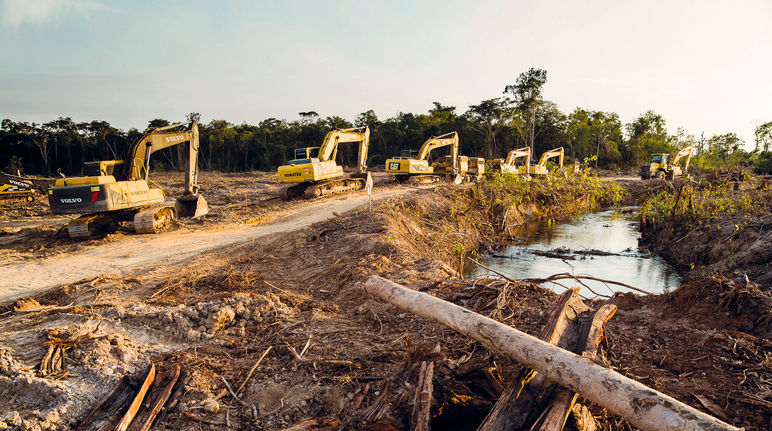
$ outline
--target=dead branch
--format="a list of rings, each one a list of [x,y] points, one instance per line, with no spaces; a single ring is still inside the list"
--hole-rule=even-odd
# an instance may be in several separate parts
[[[418,382],[415,393],[411,418],[411,429],[414,431],[429,431],[430,411],[433,388],[432,382],[433,374],[433,362],[422,362]]]
[[[242,384],[241,384],[236,392],[237,394],[240,393],[247,383],[255,370],[259,365],[261,362],[270,351],[272,348],[272,346],[269,346],[263,353],[259,358],[252,368],[251,368]]]

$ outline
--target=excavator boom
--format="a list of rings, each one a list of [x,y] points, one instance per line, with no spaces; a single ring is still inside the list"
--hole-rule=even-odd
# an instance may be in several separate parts
[[[318,157],[320,162],[332,161],[336,158],[338,145],[339,143],[359,142],[358,163],[358,171],[363,174],[366,170],[367,153],[369,144],[369,127],[359,127],[361,128],[339,129],[333,130],[326,135],[322,144],[319,149]]]
[[[429,153],[435,149],[447,146],[451,146],[451,156],[453,159],[457,159],[458,153],[458,135],[456,131],[445,134],[431,137],[425,141],[419,151],[417,158],[419,160],[427,160]]]
[[[530,157],[531,153],[530,151],[530,147],[522,147],[524,148],[515,149],[509,152],[506,158],[504,163],[509,166],[513,166],[516,159],[520,157],[525,157],[524,163],[526,166],[530,165]]]

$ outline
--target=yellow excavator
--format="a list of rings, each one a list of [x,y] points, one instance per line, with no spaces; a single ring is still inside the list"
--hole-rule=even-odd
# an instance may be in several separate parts
[[[548,174],[549,172],[546,166],[548,160],[555,157],[559,158],[559,169],[563,169],[564,157],[564,150],[562,146],[554,149],[544,152],[536,165],[527,165],[519,167],[518,171],[521,175],[544,176]]]
[[[296,149],[294,160],[290,160],[287,165],[278,167],[278,175],[281,181],[291,184],[282,188],[280,192],[280,197],[286,200],[303,195],[310,197],[317,197],[364,189],[366,185],[366,163],[370,132],[368,127],[345,129],[336,129],[328,133],[320,147],[311,147]],[[344,174],[342,167],[337,164],[335,160],[339,143],[359,143],[358,164],[356,173],[350,174]]]
[[[84,239],[105,228],[113,228],[121,222],[133,221],[133,228],[138,233],[155,233],[177,217],[201,217],[209,211],[206,201],[198,192],[197,177],[197,160],[199,148],[198,122],[194,121],[186,127],[180,124],[150,129],[132,147],[126,160],[87,162],[83,165],[84,176],[58,179],[53,187],[48,188],[49,205],[54,214],[83,214],[66,225],[69,236],[76,239]],[[164,205],[164,195],[161,187],[151,187],[148,182],[151,154],[160,150],[187,142],[184,153],[186,173],[183,196],[178,197],[174,205]]]
[[[650,163],[642,165],[640,169],[640,176],[642,180],[653,178],[660,179],[664,177],[671,180],[678,176],[686,174],[692,155],[694,146],[688,146],[675,153],[671,161],[668,160],[670,156],[668,153],[660,153],[652,154]],[[679,161],[684,158],[683,167],[679,166]]]
[[[33,178],[21,176],[21,174],[13,175],[0,172],[0,198],[5,199],[24,199],[29,202],[33,202],[35,199],[34,195],[37,193],[45,193],[45,190],[52,184],[51,180],[45,179]]]
[[[385,167],[386,173],[394,175],[395,179],[400,182],[408,182],[412,184],[430,184],[438,182],[442,179],[441,173],[448,171],[456,172],[459,156],[458,158],[459,142],[458,135],[455,131],[448,133],[431,137],[425,141],[418,152],[417,157],[411,157],[411,150],[403,150],[400,157],[396,157],[386,160]],[[435,172],[434,165],[430,166],[428,162],[428,156],[432,150],[446,146],[450,146],[450,154],[447,158],[447,168],[443,165],[439,170],[443,172]]]
[[[520,158],[524,158],[524,162],[523,166],[530,166],[531,155],[530,146],[516,149],[510,151],[505,159],[493,159],[489,161],[489,167],[492,171],[511,174],[519,174],[519,168],[516,164],[516,160]]]

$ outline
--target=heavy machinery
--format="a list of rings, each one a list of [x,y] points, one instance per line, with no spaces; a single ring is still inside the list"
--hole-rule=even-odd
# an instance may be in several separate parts
[[[336,129],[328,133],[320,147],[312,147],[295,149],[296,159],[289,161],[287,165],[278,167],[278,175],[281,181],[292,184],[282,188],[279,193],[283,200],[290,199],[304,194],[309,197],[317,197],[339,193],[364,189],[366,185],[366,163],[370,132],[368,127],[345,129]],[[335,160],[339,143],[359,142],[358,163],[356,174],[344,174],[342,166],[337,165]]]
[[[495,172],[514,174],[519,174],[519,167],[515,164],[517,159],[524,158],[524,162],[523,166],[530,166],[530,146],[516,149],[510,151],[505,159],[493,159],[489,161],[489,169]]]
[[[640,176],[642,180],[653,178],[660,179],[664,177],[671,180],[678,176],[686,174],[692,155],[694,146],[688,146],[675,153],[671,160],[669,160],[670,155],[667,153],[660,153],[652,154],[650,163],[642,165],[640,169]],[[679,161],[684,158],[683,167],[679,166]]]
[[[13,175],[0,172],[0,198],[7,199],[12,199],[16,198],[20,199],[24,199],[29,202],[34,202],[34,193],[45,193],[46,188],[51,184],[51,180],[24,177],[20,175]]]
[[[449,172],[455,172],[458,168],[458,157],[459,143],[458,135],[456,131],[431,137],[424,142],[416,156],[412,157],[412,150],[403,150],[400,156],[386,160],[385,167],[386,172],[395,176],[396,180],[402,182],[407,181],[413,184],[429,184],[439,182],[442,178],[442,174]],[[445,157],[442,163],[435,163],[441,172],[435,172],[435,165],[429,166],[428,157],[432,150],[446,146],[450,146],[450,155]]]
[[[556,157],[560,158],[558,164],[560,169],[563,169],[564,155],[564,150],[562,146],[554,149],[544,152],[536,165],[530,165],[520,166],[518,172],[522,175],[532,175],[543,176],[548,174],[548,170],[546,166],[548,160]]]
[[[126,160],[114,160],[83,163],[84,176],[58,179],[53,187],[48,189],[49,204],[54,214],[83,214],[66,225],[70,238],[88,238],[98,230],[115,227],[118,223],[133,221],[133,229],[139,233],[154,233],[178,217],[201,217],[209,211],[206,201],[198,192],[197,177],[197,160],[199,148],[198,122],[193,121],[187,127],[177,124],[148,130],[130,150]],[[148,183],[151,154],[160,150],[187,142],[184,153],[186,171],[183,196],[178,197],[174,205],[164,205],[164,194],[160,187],[151,187]]]
[[[482,179],[484,175],[486,162],[484,158],[478,157],[468,157],[468,164],[467,175],[471,178],[478,180]]]

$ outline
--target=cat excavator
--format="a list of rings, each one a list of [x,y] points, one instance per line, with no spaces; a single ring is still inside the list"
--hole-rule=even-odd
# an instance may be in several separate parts
[[[179,124],[150,129],[132,147],[126,160],[112,160],[83,163],[83,177],[66,177],[59,179],[47,191],[51,211],[55,214],[82,214],[66,226],[70,238],[81,239],[88,238],[98,231],[115,227],[122,222],[133,222],[133,228],[138,233],[155,233],[179,216],[196,218],[205,215],[208,211],[207,203],[199,193],[197,181],[197,160],[199,148],[198,123],[194,121],[186,126]],[[184,181],[184,192],[172,206],[163,204],[165,198],[161,187],[149,186],[150,155],[160,150],[187,142],[184,153],[186,174]]]
[[[544,176],[548,174],[549,172],[546,166],[548,160],[555,157],[559,158],[559,169],[563,169],[564,157],[564,150],[562,146],[554,149],[544,152],[536,165],[527,165],[519,167],[518,172],[522,175],[529,175]]]
[[[519,174],[519,167],[515,165],[517,158],[524,158],[524,162],[523,166],[530,166],[531,155],[530,146],[516,149],[510,151],[505,159],[493,159],[489,161],[491,171],[512,174]]]
[[[304,195],[308,197],[318,197],[364,189],[366,185],[366,164],[370,133],[369,128],[365,127],[333,130],[326,135],[320,147],[312,147],[296,149],[296,158],[285,165],[278,168],[278,176],[281,181],[290,184],[280,189],[280,197],[285,200]],[[342,167],[337,164],[335,160],[339,143],[359,143],[358,164],[356,172],[351,174],[345,174]]]
[[[400,182],[408,182],[411,184],[430,184],[438,182],[443,178],[439,173],[454,172],[458,169],[458,161],[459,141],[457,132],[451,132],[437,136],[433,136],[426,140],[421,147],[416,157],[411,157],[411,150],[403,150],[400,157],[396,157],[386,160],[385,167],[388,174],[394,175],[395,179]],[[432,150],[450,145],[450,154],[447,158],[448,167],[437,163],[438,172],[435,172],[435,166],[429,166],[428,157]]]

